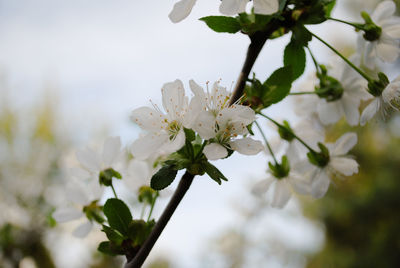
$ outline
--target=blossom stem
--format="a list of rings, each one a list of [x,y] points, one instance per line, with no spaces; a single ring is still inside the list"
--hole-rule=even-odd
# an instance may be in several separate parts
[[[118,199],[118,196],[117,195],[114,187],[112,183],[110,186],[112,190],[115,197],[116,198]]]
[[[358,23],[354,23],[338,19],[330,17],[327,19],[334,21],[342,23],[355,27],[355,28],[360,30],[364,30],[364,29],[361,24]]]
[[[269,120],[279,127],[284,128],[289,131],[290,131],[294,138],[295,138],[301,143],[310,151],[316,153],[311,147],[300,138],[291,130],[287,128],[283,125],[279,123],[273,119],[268,116],[263,114],[260,111],[258,114]]]
[[[138,268],[142,266],[148,255],[167,224],[192,183],[195,176],[186,171],[182,177],[180,182],[170,201],[160,217],[156,223],[150,234],[141,247],[133,259],[128,259],[128,262],[125,266],[125,268]]]
[[[312,59],[316,69],[316,72],[319,73],[319,69],[320,69],[318,62],[317,62],[315,57],[314,56],[314,55],[311,50],[307,45],[306,47]]]
[[[255,121],[254,122],[259,130],[269,151],[272,156],[275,163],[277,165],[278,163],[271,147],[261,127],[258,123],[259,122]]]
[[[311,35],[316,38],[325,45],[329,48],[336,54],[340,57],[350,66],[356,71],[369,82],[373,82],[374,80],[371,78],[364,72],[359,68],[356,66],[344,56],[337,50],[330,45],[322,39],[316,35],[314,33],[310,32]]]
[[[316,94],[316,92],[312,91],[308,92],[296,92],[290,93],[287,95],[303,95]]]
[[[158,191],[157,194],[155,198],[153,199],[149,213],[147,221],[148,221],[152,218],[151,217],[155,204],[156,200],[158,196]]]

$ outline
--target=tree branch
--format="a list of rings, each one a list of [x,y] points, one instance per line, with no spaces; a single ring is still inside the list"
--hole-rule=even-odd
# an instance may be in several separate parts
[[[125,268],[137,268],[141,267],[149,254],[154,245],[172,216],[191,184],[195,176],[187,172],[182,176],[182,177],[180,182],[170,201],[164,211],[155,225],[152,231],[133,259],[128,259],[128,262],[125,266]]]

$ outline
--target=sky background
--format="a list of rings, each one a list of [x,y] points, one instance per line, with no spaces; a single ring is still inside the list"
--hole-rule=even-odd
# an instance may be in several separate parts
[[[218,34],[210,30],[198,18],[209,15],[218,15],[218,1],[198,1],[191,14],[187,19],[177,24],[171,23],[167,16],[175,1],[146,1],[118,0],[114,1],[102,0],[14,0],[0,0],[0,70],[7,83],[9,99],[17,109],[36,102],[46,96],[54,99],[60,112],[59,120],[66,129],[75,129],[73,138],[79,148],[99,137],[95,134],[98,129],[106,128],[108,134],[121,136],[124,144],[130,144],[140,131],[138,127],[129,122],[130,111],[142,105],[150,105],[149,100],[161,104],[160,90],[163,83],[181,79],[189,92],[188,82],[191,78],[204,87],[206,81],[222,80],[221,84],[231,89],[242,66],[249,41],[245,35]],[[233,207],[244,195],[248,195],[251,183],[265,177],[267,158],[263,155],[248,157],[235,154],[231,159],[214,162],[230,180],[221,186],[205,176],[196,179],[156,245],[153,256],[163,254],[177,261],[176,267],[197,267],[192,258],[199,258],[210,238],[225,226],[234,224],[237,216]],[[290,241],[301,246],[320,243],[322,237],[305,223],[302,228],[285,225],[282,212],[272,210],[271,219],[265,226],[275,233],[281,231],[283,237],[290,233]],[[269,41],[261,53],[253,69],[261,80],[265,79],[276,69],[282,66],[283,49],[291,36],[286,36],[277,40]],[[348,26],[326,23],[324,30],[319,26],[309,28],[327,40],[333,40],[339,33],[346,43],[353,43],[355,35]],[[272,107],[267,113],[277,118],[295,118],[291,108],[291,101],[286,101],[281,105]],[[332,55],[318,43],[312,42],[311,47],[320,58],[329,59]],[[350,15],[343,11],[341,0],[333,15],[346,20]],[[295,209],[296,205],[293,201],[288,210]],[[70,262],[63,267],[72,267]]]

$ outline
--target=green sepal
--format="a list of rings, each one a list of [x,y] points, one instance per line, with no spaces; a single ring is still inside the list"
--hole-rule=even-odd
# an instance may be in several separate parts
[[[174,180],[177,174],[177,170],[173,166],[169,165],[165,165],[160,169],[152,176],[150,185],[153,189],[158,191],[163,189],[170,185]]]
[[[112,168],[109,168],[99,172],[99,182],[101,185],[110,186],[112,185],[112,178],[122,179],[122,177],[120,173],[116,171]]]
[[[288,176],[290,171],[290,165],[288,159],[286,155],[283,155],[281,159],[281,163],[276,163],[268,162],[268,165],[272,175],[276,178],[278,179],[282,179]]]
[[[206,162],[204,165],[205,171],[210,177],[212,179],[218,183],[219,184],[223,183],[222,182],[222,180],[227,181],[229,180],[223,175],[221,171],[209,162]]]
[[[224,16],[206,16],[208,17],[203,17],[198,20],[200,20],[205,22],[209,28],[216,32],[223,33],[236,33],[241,30],[241,26],[239,22],[236,18]]]
[[[112,199],[108,199],[104,205],[103,210],[104,213],[107,218],[110,227],[118,231],[123,235],[127,235],[128,231],[129,224],[132,220],[132,216],[130,211],[128,207],[122,200],[115,198],[110,198]]]
[[[158,192],[150,187],[145,185],[139,188],[138,195],[138,200],[140,203],[153,204],[153,203],[158,196]]]
[[[155,221],[153,220],[146,222],[143,220],[133,220],[129,225],[128,237],[132,240],[132,245],[134,246],[138,246],[142,245],[147,238],[151,232],[155,224]]]
[[[295,138],[293,131],[288,121],[284,120],[282,125],[278,127],[278,132],[281,138],[285,140],[290,142],[291,141]]]
[[[310,163],[316,166],[320,167],[324,167],[329,163],[330,159],[329,151],[327,147],[323,144],[319,142],[318,145],[319,149],[320,147],[320,152],[310,151],[307,153],[307,157],[308,157]]]

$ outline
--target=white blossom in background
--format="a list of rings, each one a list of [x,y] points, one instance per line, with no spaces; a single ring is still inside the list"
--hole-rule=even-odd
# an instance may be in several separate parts
[[[91,178],[98,182],[98,177],[100,172],[108,168],[110,168],[117,163],[120,158],[121,154],[121,142],[120,137],[108,137],[105,141],[101,152],[88,148],[83,149],[76,152],[76,156],[80,164],[81,168],[74,168],[70,171],[73,172],[75,176],[85,179]]]
[[[247,137],[237,139],[237,135],[248,135],[247,125],[251,124],[255,119],[255,112],[249,107],[237,104],[229,105],[231,95],[225,88],[220,86],[218,81],[214,84],[211,92],[206,92],[192,80],[190,84],[192,90],[195,95],[193,99],[201,110],[196,116],[194,123],[192,127],[195,131],[199,133],[200,137],[211,142],[205,146],[203,152],[209,160],[215,160],[227,157],[229,149],[237,151],[242,154],[249,155],[253,155],[258,153],[264,149],[262,143],[251,138]]]
[[[250,1],[248,0],[222,0],[221,3],[220,8],[220,12],[225,15],[236,15],[236,14],[245,12],[247,3]],[[275,13],[279,10],[279,1],[277,0],[253,0],[254,13],[257,14],[265,15],[269,15]]]
[[[353,159],[346,155],[349,151],[352,148],[356,145],[357,141],[357,135],[354,133],[346,133],[339,138],[334,144],[326,144],[326,146],[329,150],[329,161],[326,166],[322,167],[312,166],[308,174],[312,177],[311,184],[311,195],[315,198],[319,198],[323,197],[326,193],[329,187],[331,181],[331,177],[336,176],[350,176],[358,172],[358,163]]]
[[[92,229],[94,224],[93,221],[88,219],[83,211],[84,207],[90,205],[94,201],[99,200],[102,196],[103,192],[101,187],[97,181],[92,181],[87,184],[83,184],[79,182],[71,183],[67,188],[65,192],[66,194],[66,198],[69,202],[71,206],[64,206],[56,209],[52,216],[58,223],[63,223],[80,219],[84,218],[83,222],[79,225],[75,229],[72,234],[76,237],[83,238],[87,236]]]
[[[182,0],[175,3],[172,10],[169,15],[170,20],[175,23],[179,22],[186,18],[191,13],[192,9],[196,2],[196,0]],[[245,12],[249,0],[222,0],[221,4],[219,9],[222,14],[231,16],[236,14]],[[269,15],[275,13],[279,10],[279,0],[253,0],[254,13],[256,14]]]
[[[278,208],[284,208],[290,199],[294,192],[304,195],[310,194],[311,184],[307,177],[304,176],[303,171],[305,162],[300,160],[298,156],[288,157],[292,161],[289,160],[290,168],[291,166],[288,176],[281,178],[277,178],[268,172],[267,178],[255,184],[251,192],[257,196],[260,196],[268,191],[272,191],[272,196],[271,207]]]
[[[147,132],[132,143],[131,152],[135,158],[143,160],[151,156],[157,152],[162,151],[166,153],[171,153],[180,149],[185,144],[185,138],[184,127],[190,128],[194,117],[197,112],[193,107],[195,102],[188,103],[188,98],[185,94],[183,83],[179,80],[174,80],[176,81],[164,84],[162,88],[162,99],[163,107],[166,113],[163,113],[155,104],[153,108],[145,107],[141,107],[134,110],[131,115],[131,120]]]
[[[343,90],[343,94],[339,99],[332,101],[327,101],[321,97],[319,100],[317,106],[318,115],[321,122],[326,125],[332,124],[337,122],[344,116],[350,126],[354,126],[358,125],[360,116],[359,107],[362,100],[367,100],[373,97],[367,91],[367,81],[346,64],[342,63],[337,63],[333,65],[336,67],[332,69],[332,77],[336,78],[341,83]]]
[[[363,111],[361,116],[360,123],[362,126],[366,124],[366,122],[373,118],[378,111],[380,112],[382,117],[385,118],[390,110],[393,109],[399,111],[400,109],[400,76],[399,76],[385,87],[381,95],[374,98],[367,106]]]
[[[364,39],[362,35],[362,31],[359,33],[361,34],[358,38],[358,50],[361,54],[363,64],[370,69],[374,69],[378,57],[381,61],[388,62],[394,62],[398,58],[400,51],[399,43],[400,35],[400,18],[394,15],[396,8],[396,4],[392,1],[384,1],[379,3],[371,15],[371,19],[377,26],[381,27],[382,31],[378,40],[370,42]]]

